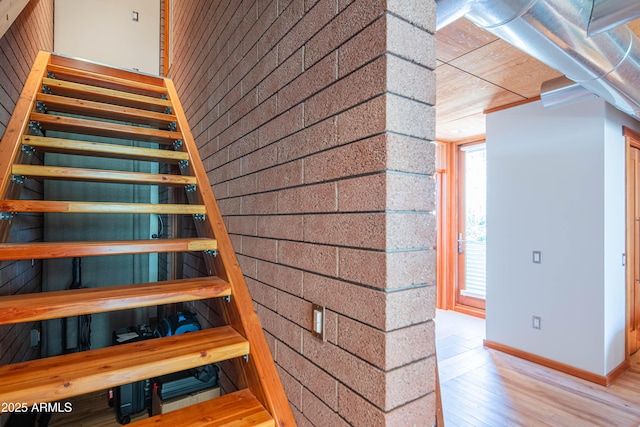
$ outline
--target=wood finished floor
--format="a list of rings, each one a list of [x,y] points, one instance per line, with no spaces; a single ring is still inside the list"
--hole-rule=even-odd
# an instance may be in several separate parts
[[[436,317],[436,343],[441,385],[445,427],[550,426],[554,427],[625,426],[640,427],[640,354],[633,355],[631,368],[620,376],[614,384],[607,388],[552,370],[494,350],[484,348],[482,344],[485,335],[484,320],[449,311],[438,310]]]

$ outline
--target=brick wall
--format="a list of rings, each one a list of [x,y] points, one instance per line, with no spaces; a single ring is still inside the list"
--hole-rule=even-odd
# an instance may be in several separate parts
[[[174,3],[174,53],[171,71],[240,261],[299,426],[370,426],[431,425],[434,421],[434,279],[435,273],[434,162],[435,42],[434,38],[435,6],[433,0],[242,0],[213,2],[197,0]],[[311,334],[311,303],[327,307],[327,342],[316,339]],[[198,311],[215,321],[215,309],[199,306]],[[224,387],[233,388],[233,374],[226,374]]]
[[[0,40],[0,137],[3,135],[20,93],[39,50],[53,50],[53,0],[31,0],[7,32]],[[41,290],[42,261],[20,261],[0,263],[0,295],[36,292]],[[8,363],[31,359],[39,356],[39,349],[30,349],[29,344],[29,330],[40,327],[36,323],[25,323],[16,325],[0,327],[0,364]],[[13,221],[10,241],[35,241],[42,240],[42,215],[32,214],[18,215]],[[42,199],[42,183],[28,179],[23,190],[22,198]]]

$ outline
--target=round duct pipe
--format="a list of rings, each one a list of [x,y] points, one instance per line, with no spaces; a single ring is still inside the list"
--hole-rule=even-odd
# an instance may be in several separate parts
[[[589,37],[587,31],[594,6],[594,0],[468,0],[466,18],[478,26],[499,37],[563,74],[581,86],[597,95],[624,112],[638,119],[640,115],[640,42],[627,26],[619,26]],[[452,5],[460,7],[456,0],[438,0],[438,13]]]

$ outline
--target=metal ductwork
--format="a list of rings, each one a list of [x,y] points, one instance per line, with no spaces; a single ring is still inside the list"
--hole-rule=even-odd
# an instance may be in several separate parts
[[[540,61],[562,73],[572,81],[602,98],[622,111],[636,118],[640,118],[640,41],[626,25],[611,24],[624,21],[614,19],[604,20],[607,30],[588,37],[589,25],[594,12],[602,14],[602,7],[596,8],[603,1],[595,0],[437,0],[437,30],[463,16],[478,26],[501,38]],[[626,7],[629,1],[606,0]],[[606,9],[612,11],[609,4]]]

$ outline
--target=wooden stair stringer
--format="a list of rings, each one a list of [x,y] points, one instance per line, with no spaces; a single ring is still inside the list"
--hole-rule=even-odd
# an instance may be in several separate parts
[[[50,60],[51,54],[47,52],[39,52],[32,67],[1,140],[0,147],[0,199],[19,198],[22,188],[12,180],[12,164],[22,161],[26,154],[21,149],[20,139],[27,129],[29,122],[29,113],[35,109],[35,98],[41,87],[42,77]],[[12,219],[0,220],[0,243],[8,241]]]
[[[296,425],[277,370],[244,278],[217,204],[195,142],[172,80],[166,79],[166,85],[169,99],[172,103],[178,126],[182,134],[185,149],[190,155],[189,167],[181,171],[195,176],[198,182],[196,191],[199,202],[206,206],[207,214],[204,223],[199,228],[207,237],[216,238],[218,246],[218,257],[205,256],[205,262],[210,270],[230,284],[232,291],[231,303],[225,305],[224,315],[233,327],[251,343],[252,351],[247,362],[239,371],[250,390],[273,417],[277,426],[283,427]]]

